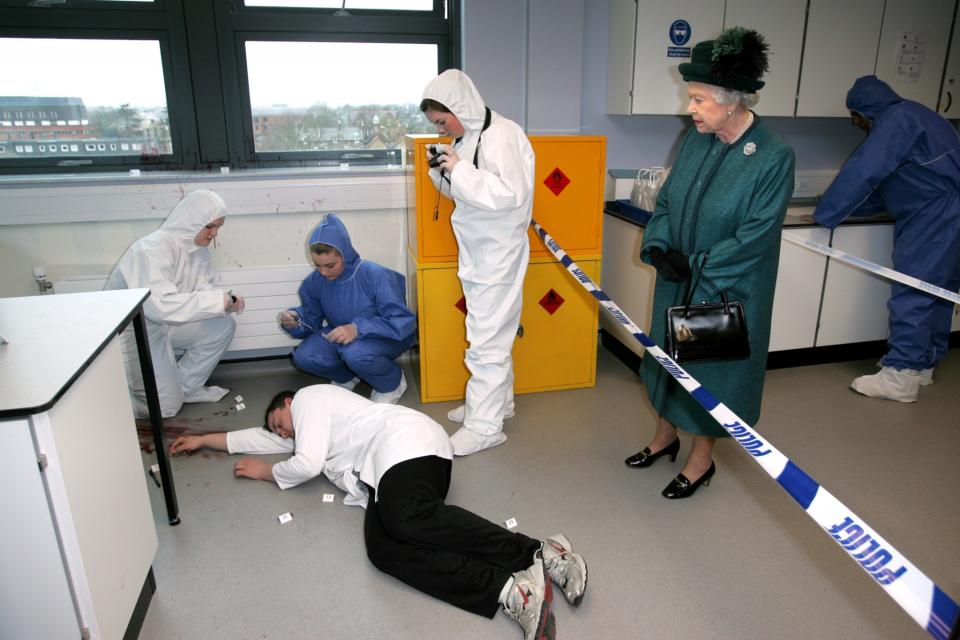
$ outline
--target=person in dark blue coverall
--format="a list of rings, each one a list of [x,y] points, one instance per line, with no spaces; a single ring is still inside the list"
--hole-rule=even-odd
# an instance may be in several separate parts
[[[960,288],[960,138],[956,129],[942,117],[922,104],[901,98],[888,85],[874,76],[857,78],[845,101],[856,125],[868,131],[868,136],[848,159],[832,184],[825,192],[814,213],[815,221],[832,229],[850,215],[863,215],[885,210],[895,219],[893,269],[954,292]],[[878,374],[858,377],[850,387],[864,395],[906,402],[916,402],[920,386],[932,383],[933,368],[947,353],[953,303],[903,284],[893,283],[889,303],[889,350],[879,364],[882,368]]]
[[[292,354],[296,367],[352,390],[362,378],[374,388],[370,399],[376,402],[396,404],[406,389],[405,377],[395,359],[412,345],[416,319],[406,304],[404,276],[379,264],[362,260],[353,247],[347,229],[335,214],[329,214],[313,231],[309,239],[311,258],[318,269],[306,278],[299,289],[301,305],[281,312],[279,316],[280,325],[291,337],[304,339]]]

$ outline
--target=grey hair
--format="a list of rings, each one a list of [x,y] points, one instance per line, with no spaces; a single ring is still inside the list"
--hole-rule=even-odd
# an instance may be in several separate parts
[[[728,89],[717,86],[711,86],[715,101],[720,105],[741,104],[746,108],[750,108],[756,105],[759,99],[757,94]]]

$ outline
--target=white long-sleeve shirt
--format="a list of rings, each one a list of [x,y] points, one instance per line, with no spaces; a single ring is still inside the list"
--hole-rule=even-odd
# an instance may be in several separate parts
[[[449,438],[441,426],[426,415],[407,407],[375,403],[335,385],[323,384],[304,388],[297,392],[291,405],[294,433],[294,439],[284,439],[262,428],[253,428],[227,433],[227,444],[229,453],[294,453],[292,457],[273,466],[273,477],[281,489],[289,488],[323,474],[339,488],[347,493],[346,504],[366,506],[368,496],[364,484],[377,488],[384,473],[399,462],[430,455],[452,460],[453,452]]]

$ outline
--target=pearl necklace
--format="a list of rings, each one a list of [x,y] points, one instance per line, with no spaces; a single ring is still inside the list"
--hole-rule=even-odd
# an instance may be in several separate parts
[[[733,145],[740,139],[753,123],[754,117],[752,111],[748,111],[748,116],[744,124],[735,136],[730,140],[728,144]]]

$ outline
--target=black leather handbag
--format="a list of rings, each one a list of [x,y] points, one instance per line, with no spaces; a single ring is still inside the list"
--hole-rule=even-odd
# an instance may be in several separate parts
[[[707,302],[694,305],[690,303],[709,253],[702,260],[696,280],[689,283],[684,305],[671,307],[666,310],[666,352],[679,364],[745,359],[750,357],[749,337],[743,305],[739,302],[729,302],[726,291],[721,292],[721,302]]]

